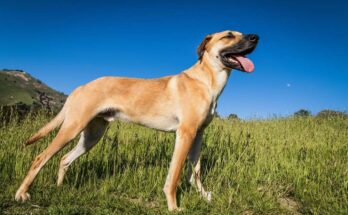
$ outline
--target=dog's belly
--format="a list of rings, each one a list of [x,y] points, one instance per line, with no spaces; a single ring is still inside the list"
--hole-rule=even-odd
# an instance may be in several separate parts
[[[173,116],[156,116],[152,117],[149,117],[141,118],[137,123],[147,127],[152,128],[163,131],[175,131],[177,128],[179,123],[177,118]]]
[[[163,131],[174,131],[177,129],[179,122],[178,118],[176,116],[168,114],[169,115],[163,115],[141,116],[131,116],[126,113],[120,111],[114,110],[109,110],[98,114],[98,117],[103,117],[106,121],[110,122],[114,121],[118,119],[122,121],[128,122],[132,122],[138,124],[151,128]]]

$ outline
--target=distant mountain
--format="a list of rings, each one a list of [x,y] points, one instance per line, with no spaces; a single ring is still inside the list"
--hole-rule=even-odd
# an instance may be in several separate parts
[[[4,69],[0,71],[0,106],[6,106],[19,105],[41,107],[46,108],[52,110],[61,108],[63,105],[67,96],[63,93],[57,91],[51,88],[41,81],[33,77],[29,74],[21,70],[12,70]]]

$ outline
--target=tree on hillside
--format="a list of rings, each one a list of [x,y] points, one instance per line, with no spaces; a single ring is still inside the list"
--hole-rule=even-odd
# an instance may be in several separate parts
[[[294,113],[295,118],[296,117],[307,117],[311,116],[311,112],[309,110],[303,109],[301,109],[297,111]]]
[[[317,118],[321,118],[325,119],[337,117],[342,118],[347,118],[348,116],[348,114],[346,112],[338,111],[327,109],[320,111],[316,116]]]

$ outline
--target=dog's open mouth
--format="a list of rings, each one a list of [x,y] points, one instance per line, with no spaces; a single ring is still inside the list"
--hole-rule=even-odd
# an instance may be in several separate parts
[[[253,52],[256,47],[257,44],[259,39],[258,35],[252,34],[247,34],[249,35],[244,35],[242,39],[237,43],[234,45],[225,48],[220,51],[220,55],[221,61],[224,65],[225,66],[232,69],[236,69],[245,72],[250,73],[254,71],[254,65],[252,61],[245,56]]]
[[[252,61],[245,56],[236,54],[226,53],[227,54],[222,54],[222,60],[225,65],[232,68],[237,69],[241,71],[248,72],[253,72],[254,70],[254,65]]]

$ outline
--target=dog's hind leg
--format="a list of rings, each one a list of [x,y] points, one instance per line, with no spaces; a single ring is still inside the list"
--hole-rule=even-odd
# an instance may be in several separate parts
[[[203,197],[209,201],[211,201],[211,192],[206,192],[202,184],[200,177],[201,171],[200,172],[201,168],[200,158],[202,141],[203,135],[203,131],[199,131],[196,136],[193,144],[188,156],[189,160],[189,166],[190,164],[189,171],[189,175],[190,179],[189,179],[191,184],[196,186],[197,190]]]
[[[27,192],[29,188],[36,176],[49,159],[66,145],[70,141],[86,126],[90,119],[84,118],[74,117],[74,119],[80,119],[80,121],[70,121],[68,120],[64,121],[62,126],[59,131],[57,135],[53,140],[51,144],[40,154],[35,158],[29,171],[16,193],[15,198],[17,201],[20,200],[26,201],[30,196]],[[66,118],[69,119],[69,117]]]
[[[102,118],[96,117],[88,124],[81,134],[80,138],[78,143],[72,150],[62,157],[59,168],[57,184],[58,186],[62,184],[64,177],[65,174],[68,168],[74,160],[75,160],[79,157],[87,152],[95,146],[103,135],[107,127],[108,123],[107,121],[106,121]]]

